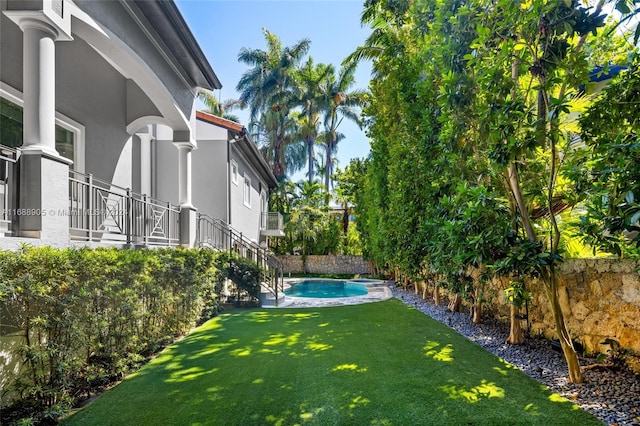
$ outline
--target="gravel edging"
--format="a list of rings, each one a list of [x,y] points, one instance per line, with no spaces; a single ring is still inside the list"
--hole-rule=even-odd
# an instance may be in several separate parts
[[[548,341],[542,338],[528,338],[523,345],[512,345],[505,343],[509,333],[508,325],[489,318],[480,324],[473,324],[467,313],[453,313],[447,310],[445,305],[435,306],[431,299],[423,300],[419,295],[399,289],[391,282],[389,287],[394,297],[447,326],[518,368],[530,377],[547,386],[554,392],[564,396],[609,425],[627,425],[640,426],[640,376],[630,371],[613,371],[606,369],[593,369],[583,371],[587,383],[576,385],[567,381],[568,371],[562,354],[552,349]],[[585,365],[594,361],[581,359],[581,364]]]

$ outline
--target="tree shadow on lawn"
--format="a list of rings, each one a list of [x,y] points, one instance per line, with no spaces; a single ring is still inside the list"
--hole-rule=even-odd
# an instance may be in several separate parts
[[[183,340],[172,346],[138,372],[65,421],[65,425],[147,424],[152,425],[179,424],[401,424],[601,424],[597,419],[566,400],[554,394],[516,369],[450,329],[393,298],[384,302],[316,309],[279,309],[232,311],[210,320]]]

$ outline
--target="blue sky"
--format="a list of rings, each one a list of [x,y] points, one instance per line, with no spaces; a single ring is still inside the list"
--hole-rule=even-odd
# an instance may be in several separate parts
[[[234,87],[247,67],[236,60],[241,48],[266,49],[262,28],[266,28],[280,37],[286,47],[304,38],[311,39],[310,55],[316,63],[331,63],[339,70],[341,61],[366,39],[370,32],[369,28],[362,28],[360,22],[363,0],[338,0],[268,0],[176,0],[177,5],[223,85],[220,95],[221,100],[239,97]],[[368,156],[369,144],[364,132],[354,124],[344,121],[338,129],[347,136],[339,145],[337,157],[341,168],[345,167],[351,158]],[[370,63],[363,63],[357,70],[355,88],[367,88],[371,72]],[[247,125],[249,113],[241,111],[236,113]],[[291,178],[295,181],[305,178],[301,172]]]

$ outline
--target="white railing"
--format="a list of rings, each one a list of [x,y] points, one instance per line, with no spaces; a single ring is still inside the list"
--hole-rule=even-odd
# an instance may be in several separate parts
[[[16,171],[15,164],[17,160],[17,151],[13,148],[0,145],[0,236],[11,235],[11,223],[14,216],[12,213],[14,209],[14,197],[16,193]]]
[[[69,181],[70,195],[70,207],[69,211],[71,240],[88,241],[150,246],[174,246],[179,244],[179,207],[175,206],[109,183],[88,175],[71,171]]]
[[[284,229],[283,222],[283,216],[278,212],[262,212],[261,215],[261,222],[260,231],[281,231]]]

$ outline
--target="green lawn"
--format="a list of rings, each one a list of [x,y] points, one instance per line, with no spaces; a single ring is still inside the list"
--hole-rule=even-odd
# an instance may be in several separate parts
[[[186,338],[168,349],[138,372],[66,420],[63,425],[198,425],[211,424],[426,425],[532,425],[601,424],[597,419],[450,329],[395,299],[360,305],[312,309],[268,309],[232,311],[209,321]]]

